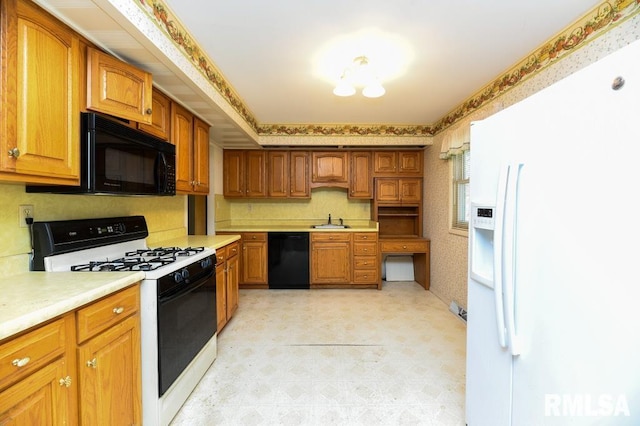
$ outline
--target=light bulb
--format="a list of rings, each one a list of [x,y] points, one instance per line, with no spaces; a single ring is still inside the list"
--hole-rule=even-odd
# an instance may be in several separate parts
[[[384,88],[378,80],[377,80],[363,88],[362,92],[363,96],[370,98],[375,98],[383,96],[386,92]]]
[[[345,97],[352,96],[356,91],[354,87],[350,84],[345,81],[345,79],[341,79],[338,83],[336,87],[334,88],[333,93],[338,96]]]

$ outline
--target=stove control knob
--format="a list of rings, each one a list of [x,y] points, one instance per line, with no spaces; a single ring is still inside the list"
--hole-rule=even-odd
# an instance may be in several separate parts
[[[182,282],[183,280],[183,276],[181,272],[180,271],[176,271],[173,276],[175,282],[178,283]]]
[[[181,273],[183,279],[186,280],[189,278],[189,272],[186,268],[182,270]]]
[[[212,264],[212,262],[211,257],[204,258],[206,259],[201,260],[200,264],[201,268],[205,269],[211,266]]]

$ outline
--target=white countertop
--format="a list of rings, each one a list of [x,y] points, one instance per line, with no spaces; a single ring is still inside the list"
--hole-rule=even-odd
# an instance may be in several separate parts
[[[189,235],[160,241],[153,245],[156,246],[200,247],[206,247],[215,249],[219,248],[238,240],[242,237],[239,235]]]
[[[144,278],[144,272],[112,272],[106,273],[84,272],[27,272],[5,277],[0,282],[0,340],[73,310],[136,283]]]

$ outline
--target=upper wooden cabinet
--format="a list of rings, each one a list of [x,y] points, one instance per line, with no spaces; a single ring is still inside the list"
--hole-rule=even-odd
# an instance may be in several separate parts
[[[34,183],[78,185],[80,172],[79,159],[80,115],[78,80],[80,75],[80,47],[79,38],[74,32],[30,1],[4,0],[0,3],[0,51],[1,74],[0,85],[1,101],[0,124],[0,180]]]
[[[421,201],[422,178],[376,178],[376,192],[375,199],[377,203],[386,204],[419,204]]]
[[[87,55],[87,109],[101,112],[121,118],[149,124],[152,124],[152,75],[103,52],[88,46]]]
[[[373,181],[371,171],[372,156],[370,151],[354,151],[350,153],[350,169],[349,190],[348,194],[349,198],[360,198],[369,199],[373,198]]]
[[[209,132],[210,126],[196,116],[193,122],[194,128],[193,151],[192,165],[193,179],[193,192],[197,194],[208,194],[210,189],[209,178]]]
[[[378,151],[374,152],[374,176],[394,176],[398,175],[415,176],[422,176],[423,172],[422,165],[423,151],[418,150],[414,151]]]
[[[136,123],[139,129],[164,140],[169,140],[171,136],[170,130],[171,116],[170,108],[171,104],[171,99],[163,93],[154,88],[152,92],[152,108],[151,121],[149,124],[145,123]]]
[[[349,179],[349,165],[348,161],[349,151],[335,151],[333,152],[312,152],[312,176],[311,183],[312,187],[326,186],[343,187],[348,187]]]
[[[209,126],[185,108],[176,103],[171,103],[171,142],[176,145],[176,191],[183,194],[209,194]]]
[[[266,172],[267,168],[267,157],[265,151],[257,150],[224,150],[223,157],[224,180],[223,183],[223,196],[233,198],[249,197],[254,198],[263,198],[267,196]]]
[[[267,165],[268,197],[277,198],[310,198],[309,178],[308,173],[309,167],[308,152],[304,151],[269,151],[267,154]]]
[[[305,151],[291,151],[290,154],[289,197],[294,198],[308,198],[311,196],[310,191],[309,166],[309,153]]]

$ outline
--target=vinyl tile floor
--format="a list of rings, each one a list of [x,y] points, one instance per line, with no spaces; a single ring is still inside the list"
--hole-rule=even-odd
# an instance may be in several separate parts
[[[446,304],[414,282],[385,282],[382,290],[241,290],[239,310],[218,336],[218,357],[173,420],[172,426],[194,425],[464,425],[465,351],[466,325],[448,310]]]

